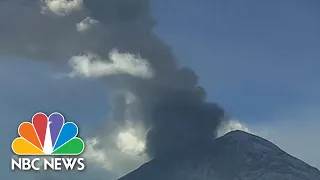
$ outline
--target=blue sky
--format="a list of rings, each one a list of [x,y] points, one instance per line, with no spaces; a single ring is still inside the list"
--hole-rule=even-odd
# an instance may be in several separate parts
[[[234,115],[246,119],[258,116],[266,117],[278,106],[289,106],[295,104],[315,104],[319,103],[314,96],[317,94],[315,89],[319,87],[319,56],[320,38],[319,33],[320,25],[318,20],[320,15],[316,8],[316,4],[309,1],[292,1],[273,3],[241,3],[237,1],[223,1],[226,3],[214,3],[210,1],[203,1],[196,3],[185,4],[182,9],[180,2],[172,3],[165,1],[158,4],[161,10],[157,12],[155,7],[155,16],[158,20],[159,25],[156,31],[171,45],[183,64],[192,67],[200,77],[201,84],[208,90],[209,100],[221,102]]]
[[[172,47],[182,66],[191,67],[199,76],[201,85],[206,89],[208,96],[208,101],[216,102],[225,108],[228,114],[247,125],[250,129],[268,137],[284,149],[315,166],[320,167],[320,159],[318,154],[320,147],[318,138],[320,125],[320,50],[320,20],[319,1],[291,1],[287,0],[267,2],[248,1],[244,3],[239,1],[212,1],[208,0],[188,1],[177,0],[173,2],[168,0],[152,1],[152,12],[158,24],[155,29],[158,35]],[[65,68],[56,67],[46,62],[29,59],[19,58],[14,59],[0,56],[0,82],[1,86],[0,95],[0,112],[3,118],[1,125],[6,128],[1,131],[1,140],[8,144],[14,138],[19,122],[27,120],[37,111],[51,112],[56,110],[64,112],[69,120],[76,120],[85,135],[92,133],[88,125],[94,127],[106,119],[108,112],[108,106],[106,90],[107,84],[98,79],[55,79],[53,74],[70,71],[66,64]],[[0,172],[6,172],[7,164],[2,163]],[[3,156],[11,152],[9,148]]]
[[[179,58],[182,64],[190,67],[197,72],[200,78],[200,83],[207,91],[209,101],[217,102],[224,107],[231,116],[254,128],[258,126],[262,136],[267,137],[289,152],[314,165],[320,166],[319,145],[317,138],[320,122],[319,116],[320,98],[319,92],[320,88],[320,50],[320,21],[319,23],[320,13],[317,9],[320,1],[258,1],[211,1],[207,0],[191,1],[182,5],[181,1],[172,2],[166,0],[155,3],[154,15],[158,21],[156,32],[168,43],[172,46],[175,53]]]

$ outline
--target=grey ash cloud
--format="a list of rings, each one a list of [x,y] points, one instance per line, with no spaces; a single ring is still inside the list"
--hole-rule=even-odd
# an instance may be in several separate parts
[[[224,111],[216,105],[205,101],[206,94],[204,89],[198,86],[198,77],[191,69],[178,67],[177,60],[170,47],[163,42],[153,31],[156,24],[155,20],[151,17],[149,6],[149,0],[84,0],[80,8],[79,4],[66,4],[62,5],[56,4],[46,7],[55,10],[50,13],[42,13],[44,2],[51,2],[47,0],[43,2],[35,0],[12,0],[8,1],[0,1],[0,54],[7,56],[17,56],[45,61],[60,64],[66,63],[72,57],[88,51],[96,53],[102,57],[107,57],[114,48],[123,53],[137,54],[142,58],[148,60],[156,75],[149,79],[142,79],[138,77],[126,76],[121,79],[123,83],[116,83],[116,77],[108,83],[114,89],[126,89],[131,92],[139,99],[138,103],[129,104],[137,110],[132,114],[134,121],[142,121],[146,128],[150,128],[147,137],[147,152],[152,157],[174,152],[183,148],[209,143],[216,136],[218,127],[224,117]],[[92,28],[85,34],[77,32],[75,25],[88,16],[99,22],[99,28]],[[123,99],[114,102],[116,114],[121,117],[125,110],[122,104]],[[56,0],[57,2],[65,3],[65,0]],[[72,7],[77,8],[74,12]]]

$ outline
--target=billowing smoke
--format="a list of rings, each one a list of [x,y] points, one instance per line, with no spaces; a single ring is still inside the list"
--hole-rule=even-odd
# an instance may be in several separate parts
[[[198,77],[191,69],[179,67],[170,47],[160,40],[153,31],[156,24],[151,17],[148,0],[46,0],[42,1],[34,0],[1,0],[0,5],[0,54],[8,56],[18,56],[41,60],[45,60],[55,63],[66,63],[70,59],[74,68],[73,75],[78,74],[88,77],[92,74],[96,76],[108,76],[109,91],[121,91],[133,93],[137,100],[128,104],[125,98],[111,98],[113,107],[111,121],[125,124],[125,114],[130,111],[130,123],[141,122],[145,128],[149,130],[146,139],[146,151],[152,157],[172,153],[186,148],[199,146],[207,143],[216,137],[218,128],[224,116],[224,111],[216,105],[205,101],[206,94],[203,88],[198,86]],[[127,60],[119,62],[116,57],[122,57]],[[97,28],[88,28],[98,24]],[[96,69],[100,72],[92,72]],[[84,67],[82,63],[87,63]]]

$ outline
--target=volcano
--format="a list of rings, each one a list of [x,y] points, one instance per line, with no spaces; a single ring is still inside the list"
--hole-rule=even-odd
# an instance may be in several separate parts
[[[257,136],[238,130],[229,133],[212,141],[212,143],[204,147],[194,147],[174,155],[159,157],[153,159],[132,172],[119,179],[120,180],[320,180],[320,171],[317,169],[290,155],[269,141]]]

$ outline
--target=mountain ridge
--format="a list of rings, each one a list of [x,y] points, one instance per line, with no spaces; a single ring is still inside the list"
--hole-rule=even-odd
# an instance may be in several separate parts
[[[207,180],[253,180],[257,179],[262,180],[274,180],[278,179],[285,180],[320,180],[320,171],[316,168],[311,166],[299,159],[287,153],[277,146],[264,138],[238,130],[228,133],[212,141],[212,143],[205,147],[193,148],[172,156],[156,158],[144,164],[135,170],[118,180]]]

